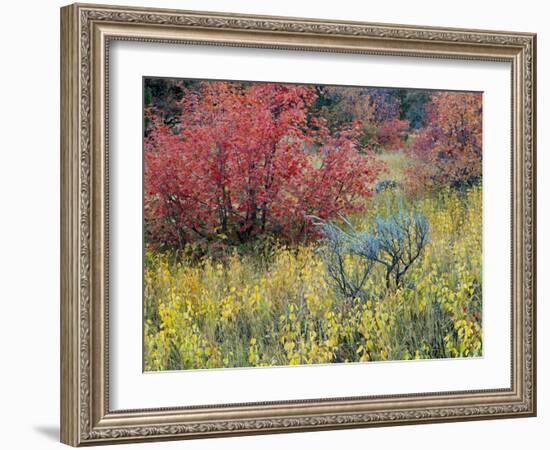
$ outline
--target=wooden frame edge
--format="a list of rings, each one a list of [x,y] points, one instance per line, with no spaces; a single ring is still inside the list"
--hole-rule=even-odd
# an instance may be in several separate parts
[[[61,442],[74,446],[79,443],[79,400],[78,389],[80,376],[78,366],[79,319],[78,302],[79,297],[77,288],[78,272],[77,256],[78,252],[78,217],[79,213],[78,194],[79,190],[78,179],[78,106],[79,102],[78,63],[78,9],[72,6],[62,8],[60,12],[61,32],[60,88],[61,96],[60,124],[61,160],[61,215],[60,219],[61,261],[60,281],[61,285],[61,332],[60,336],[61,352],[60,364],[61,376],[60,390],[61,394],[61,419],[60,436]]]

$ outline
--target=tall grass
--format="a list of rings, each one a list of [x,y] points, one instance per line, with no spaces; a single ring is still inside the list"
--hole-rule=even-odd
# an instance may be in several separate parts
[[[365,285],[366,296],[346,302],[330,282],[315,243],[290,248],[274,243],[260,256],[254,253],[234,253],[223,259],[204,257],[198,260],[189,256],[146,252],[144,278],[144,357],[146,370],[189,369],[304,364],[478,356],[482,353],[481,279],[482,211],[481,187],[473,187],[463,193],[448,189],[416,199],[405,197],[398,188],[382,191],[370,200],[365,212],[351,219],[357,229],[369,229],[375,217],[390,215],[397,205],[424,215],[430,223],[430,239],[422,254],[406,274],[404,282],[399,287],[387,288],[382,268],[375,268]],[[345,261],[351,271],[357,261],[351,257]],[[400,159],[395,155],[394,170],[399,170]]]
[[[396,150],[394,151],[390,151],[382,152],[376,155],[376,158],[384,163],[387,167],[387,171],[380,174],[379,179],[382,180],[391,180],[399,182],[403,181],[404,170],[410,163],[410,158],[405,154],[403,150]]]

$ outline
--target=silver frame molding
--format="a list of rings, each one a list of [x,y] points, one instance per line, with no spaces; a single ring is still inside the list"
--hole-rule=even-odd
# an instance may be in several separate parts
[[[75,4],[61,8],[61,441],[74,446],[141,441],[335,429],[359,427],[534,416],[536,412],[536,185],[535,149],[536,143],[536,34],[528,33],[441,28],[218,13]],[[512,383],[509,389],[326,399],[148,410],[113,411],[109,408],[108,385],[108,238],[108,71],[109,43],[115,40],[128,40],[264,48],[442,58],[507,61],[512,67],[512,281],[512,354],[511,363]]]

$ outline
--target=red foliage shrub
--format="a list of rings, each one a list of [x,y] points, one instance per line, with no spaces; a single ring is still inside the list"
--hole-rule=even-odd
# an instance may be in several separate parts
[[[464,187],[475,183],[481,179],[482,173],[482,95],[477,93],[438,92],[432,95],[431,103],[427,107],[427,125],[413,134],[409,152],[416,161],[408,170],[411,184],[422,185],[422,188],[449,185],[456,187]]]
[[[409,121],[397,119],[392,119],[379,123],[375,141],[375,145],[386,150],[399,150],[403,148],[404,144],[404,138],[409,128]]]
[[[306,86],[277,84],[253,84],[234,82],[204,82],[193,89],[184,87],[179,124],[170,127],[163,123],[152,110],[148,111],[149,123],[145,140],[144,201],[147,238],[150,242],[180,248],[187,242],[194,239],[223,240],[229,243],[245,242],[259,235],[271,233],[289,240],[302,239],[312,232],[309,214],[325,219],[361,209],[382,166],[369,156],[357,152],[357,137],[361,130],[356,122],[332,134],[322,119],[308,119],[307,112],[315,98],[315,90]]]

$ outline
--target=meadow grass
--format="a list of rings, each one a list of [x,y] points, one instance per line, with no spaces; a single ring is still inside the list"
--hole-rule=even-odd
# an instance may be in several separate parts
[[[386,165],[387,171],[381,173],[378,180],[392,180],[398,182],[403,181],[404,169],[410,162],[410,158],[406,156],[403,150],[397,150],[395,151],[388,151],[382,152],[376,155],[376,159],[383,162]]]
[[[413,198],[405,196],[399,188],[380,192],[368,201],[364,212],[350,219],[357,229],[370,229],[376,216],[387,216],[399,206],[423,214],[430,224],[429,240],[420,257],[410,268],[401,287],[386,287],[382,267],[376,267],[365,285],[366,296],[348,300],[331,284],[318,251],[319,242],[290,247],[275,243],[267,247],[262,255],[235,250],[225,258],[202,257],[146,252],[144,278],[144,365],[146,371],[350,362],[480,356],[482,352],[482,259],[482,202],[481,187],[475,186],[465,191],[447,189]],[[406,159],[398,152],[382,156],[390,168],[391,179],[398,179]],[[351,271],[360,261],[351,257],[345,261]]]

